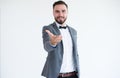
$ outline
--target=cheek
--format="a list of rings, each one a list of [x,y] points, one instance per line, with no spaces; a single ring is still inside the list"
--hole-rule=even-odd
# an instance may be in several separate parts
[[[67,17],[67,13],[65,13],[64,16]]]
[[[54,14],[54,17],[58,17],[58,14]]]

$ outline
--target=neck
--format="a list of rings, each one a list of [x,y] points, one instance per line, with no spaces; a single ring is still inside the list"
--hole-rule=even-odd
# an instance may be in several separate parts
[[[60,24],[57,22],[55,22],[61,26],[66,26],[66,23]]]
[[[59,25],[64,26],[65,26],[65,23]]]

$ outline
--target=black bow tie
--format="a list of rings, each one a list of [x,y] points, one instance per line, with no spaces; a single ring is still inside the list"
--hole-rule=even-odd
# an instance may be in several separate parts
[[[68,27],[64,26],[59,26],[59,29],[66,29]]]

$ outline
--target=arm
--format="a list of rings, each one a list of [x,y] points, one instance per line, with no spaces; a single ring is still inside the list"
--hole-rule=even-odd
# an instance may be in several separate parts
[[[51,51],[55,50],[55,49],[57,45],[61,40],[62,39],[61,35],[54,35],[52,32],[52,30],[50,30],[49,26],[44,26],[42,31],[43,33],[42,32],[43,38],[44,49],[48,52],[52,52]]]

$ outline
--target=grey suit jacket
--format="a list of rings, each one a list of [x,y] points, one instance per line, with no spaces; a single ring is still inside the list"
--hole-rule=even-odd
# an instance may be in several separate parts
[[[57,78],[59,74],[62,62],[63,56],[63,45],[61,40],[60,44],[59,42],[56,47],[51,46],[49,42],[49,38],[50,39],[48,35],[45,31],[45,30],[49,30],[51,32],[56,35],[60,35],[61,34],[58,27],[57,27],[55,23],[53,23],[47,26],[44,26],[42,31],[42,35],[43,39],[44,48],[48,53],[48,54],[45,65],[43,69],[42,75],[48,78]],[[77,49],[77,34],[76,30],[68,26],[68,28],[72,38],[73,48],[74,66],[75,64],[76,70],[78,73],[77,75],[79,76],[79,61]]]

